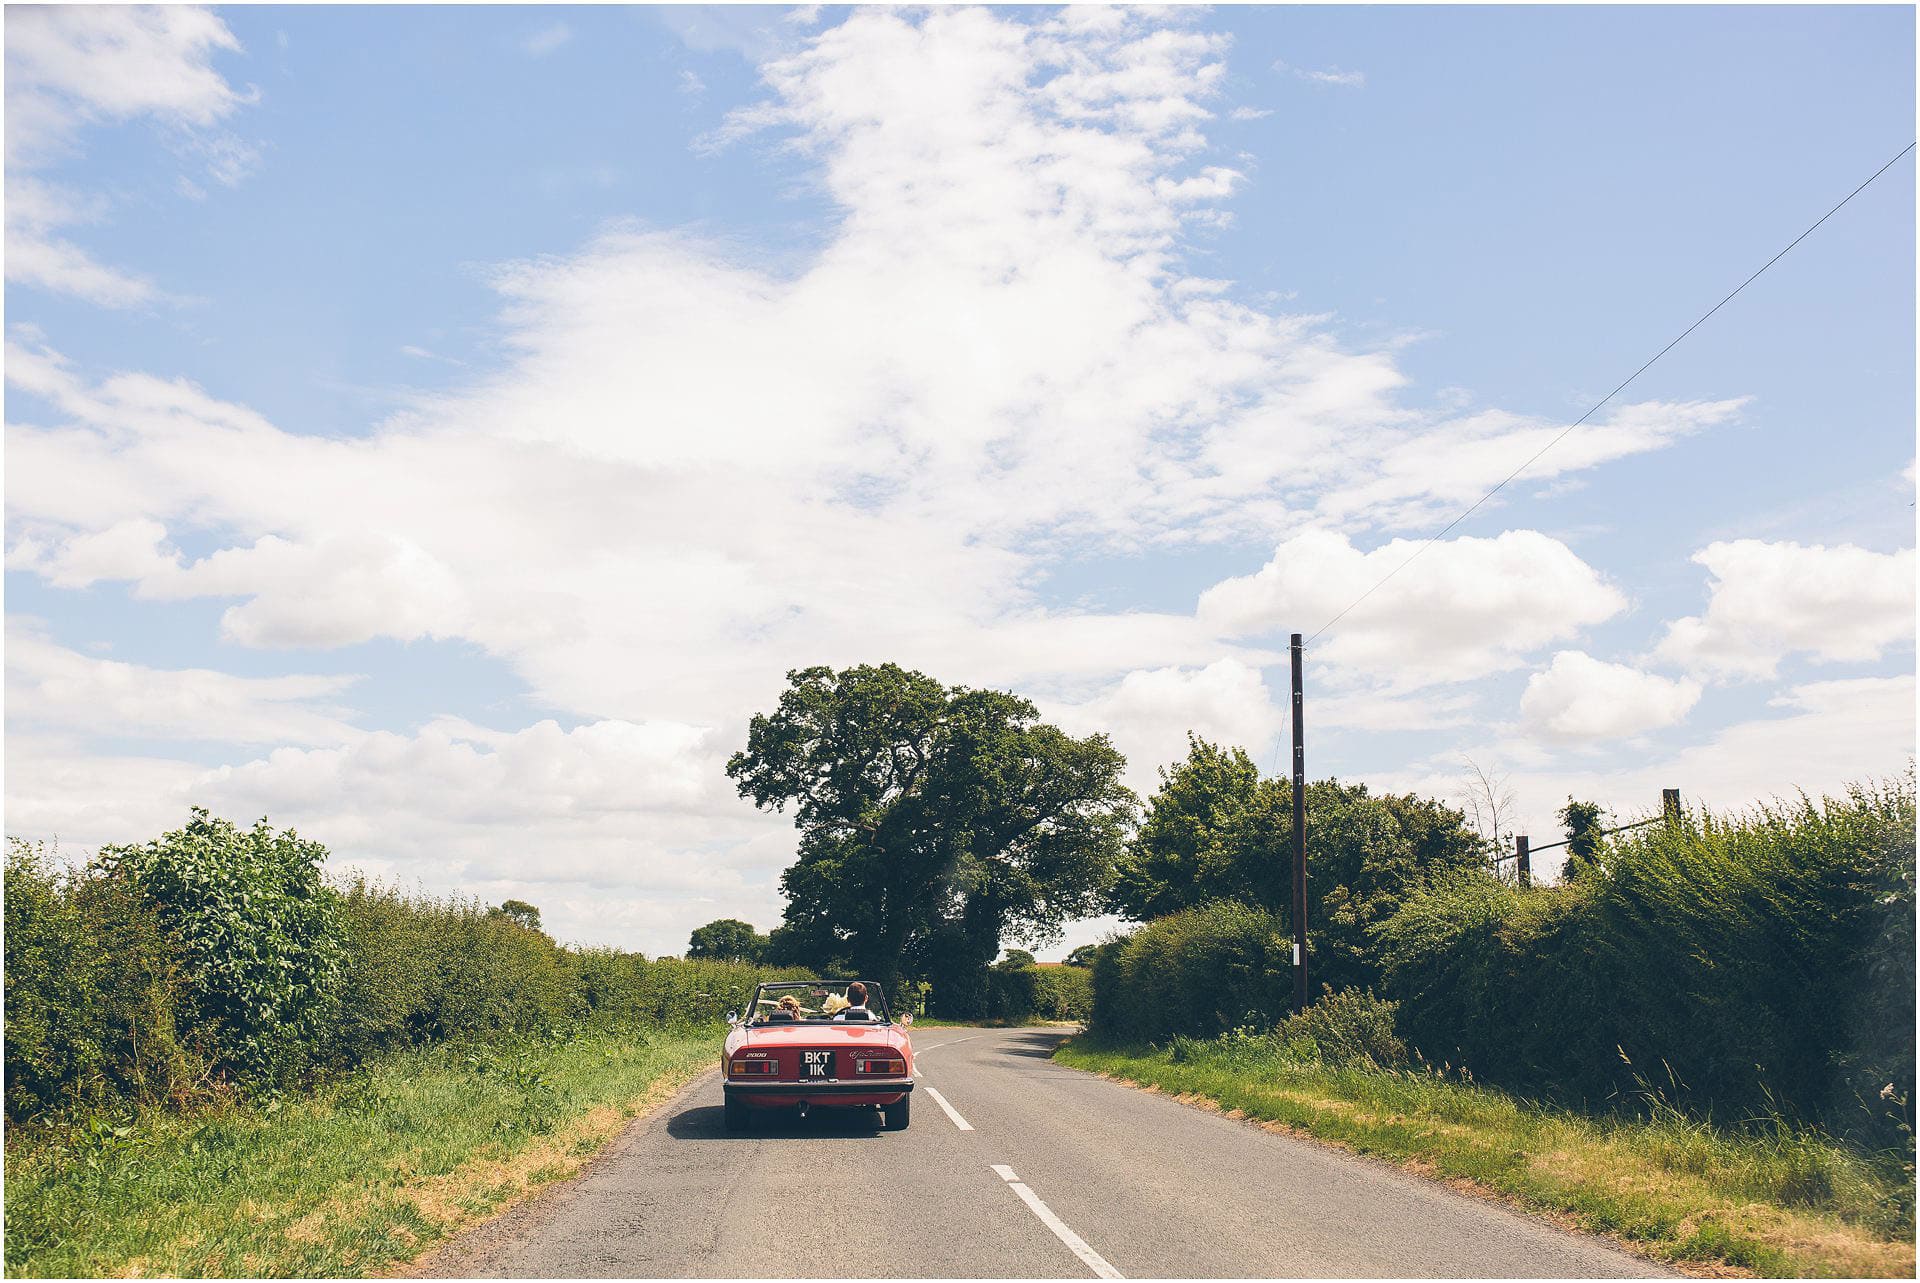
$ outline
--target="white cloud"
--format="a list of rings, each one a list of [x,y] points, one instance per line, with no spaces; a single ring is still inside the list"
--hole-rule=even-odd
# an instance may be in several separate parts
[[[56,551],[42,557],[32,544],[17,547],[9,558],[9,568],[31,568],[39,571],[53,586],[67,588],[83,588],[102,580],[141,580],[164,577],[179,567],[179,555],[165,547],[166,528],[156,520],[131,518],[100,530],[79,534],[62,542]]]
[[[532,57],[541,58],[554,52],[569,42],[574,35],[568,23],[560,22],[545,27],[527,36],[522,42],[522,49]]]
[[[10,172],[7,179],[6,226],[6,280],[71,295],[100,306],[122,308],[140,306],[157,298],[158,290],[148,277],[103,265],[70,240],[55,234],[56,228],[99,221],[104,217],[103,203],[59,186]]]
[[[1656,654],[1691,671],[1718,676],[1764,677],[1773,675],[1780,661],[1793,653],[1806,653],[1823,662],[1863,662],[1877,659],[1889,649],[1912,644],[1914,633],[1916,559],[1914,549],[1881,554],[1851,545],[1833,547],[1747,540],[1713,543],[1692,557],[1712,576],[1706,613],[1673,621]]]
[[[240,44],[226,25],[208,9],[194,6],[24,6],[9,15],[6,26],[7,164],[42,160],[49,150],[65,146],[79,125],[151,116],[170,124],[207,127],[216,124],[250,97],[234,89],[211,64],[216,52],[239,52]]]
[[[1276,61],[1274,69],[1313,83],[1341,87],[1358,88],[1366,86],[1365,72],[1343,70],[1335,66],[1318,70],[1292,66],[1284,61]]]
[[[335,700],[357,679],[351,677],[294,675],[269,678],[243,678],[204,669],[165,670],[84,655],[53,642],[32,622],[8,617],[6,637],[6,710],[9,741],[19,731],[213,741],[231,744],[332,744],[358,735]]]
[[[189,6],[26,5],[10,9],[5,28],[6,210],[6,279],[118,309],[154,302],[159,292],[146,276],[102,264],[58,232],[63,227],[101,220],[103,204],[27,176],[74,150],[82,127],[148,117],[169,130],[169,145],[201,162],[216,181],[232,186],[255,159],[253,149],[216,126],[253,95],[236,90],[211,64],[215,54],[241,50],[230,29],[207,9]]]
[[[1672,679],[1623,665],[1605,662],[1578,651],[1560,651],[1546,669],[1531,675],[1521,700],[1521,715],[1533,730],[1549,738],[1565,740],[1608,740],[1629,737],[1680,722],[1697,702],[1702,688],[1695,682]]]
[[[1107,732],[1128,760],[1127,782],[1144,798],[1156,788],[1158,768],[1185,757],[1188,732],[1217,743],[1243,747],[1262,755],[1285,724],[1286,710],[1274,703],[1258,669],[1240,661],[1227,658],[1198,669],[1166,668],[1130,672],[1115,686],[1091,700],[1075,705],[1044,705],[1043,712],[1073,734]]]
[[[1381,687],[1405,691],[1440,682],[1464,681],[1520,665],[1525,656],[1615,615],[1627,605],[1624,596],[1563,543],[1535,531],[1511,530],[1493,538],[1464,537],[1435,543],[1408,565],[1422,541],[1396,540],[1363,553],[1340,534],[1306,530],[1278,546],[1272,559],[1255,574],[1223,581],[1201,594],[1200,620],[1228,637],[1263,637],[1296,631],[1309,636],[1349,605],[1353,607],[1313,646],[1320,662]],[[1354,605],[1356,597],[1391,574],[1391,582]]]
[[[1410,424],[1387,439],[1364,439],[1361,447],[1379,462],[1374,468],[1351,468],[1351,478],[1337,479],[1320,510],[1344,521],[1362,519],[1391,526],[1419,523],[1440,512],[1451,514],[1474,502],[1561,434],[1566,424],[1523,417],[1495,410],[1455,419]],[[1614,408],[1606,417],[1577,427],[1522,474],[1530,484],[1560,478],[1632,455],[1660,449],[1685,436],[1734,421],[1745,402],[1744,397],[1714,401],[1629,403]]]
[[[1250,121],[1265,118],[1275,113],[1270,109],[1264,109],[1247,106],[1240,106],[1232,109],[1229,114],[1230,118],[1236,121]]]

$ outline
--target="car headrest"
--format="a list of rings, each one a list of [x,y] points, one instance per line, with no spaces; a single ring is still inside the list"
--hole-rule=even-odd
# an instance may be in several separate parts
[[[794,1023],[798,1020],[792,1013],[782,1010],[771,1014],[769,1018],[770,1023]]]
[[[841,1014],[842,1018],[849,1022],[869,1022],[874,1018],[870,1012],[850,1010]]]

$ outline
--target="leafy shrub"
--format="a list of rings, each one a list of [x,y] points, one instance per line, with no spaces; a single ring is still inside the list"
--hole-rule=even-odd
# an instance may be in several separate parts
[[[204,1051],[175,1028],[183,987],[179,962],[152,909],[124,884],[94,874],[65,872],[42,846],[10,841],[5,868],[5,1107],[8,1120],[19,1121],[72,1109],[94,1108],[120,1096],[153,1101],[183,1099],[205,1082],[209,1067]]]
[[[343,941],[334,895],[324,884],[319,870],[327,852],[319,844],[303,841],[292,831],[276,832],[263,820],[247,832],[196,807],[186,827],[143,845],[103,848],[99,863],[112,875],[128,882],[153,906],[181,958],[195,1027],[210,1034],[222,1065],[245,1076],[272,1079],[302,1066],[325,1028],[342,968]]]
[[[1603,850],[1572,885],[1523,893],[1482,878],[1455,880],[1417,895],[1376,932],[1404,1033],[1430,1059],[1468,1065],[1483,1078],[1576,1101],[1628,1100],[1649,1095],[1739,1119],[1783,1110],[1878,1144],[1896,1140],[1905,1118],[1878,1094],[1891,1084],[1896,1100],[1911,1099],[1914,1070],[1914,791],[1911,777],[1889,787],[1855,787],[1843,798],[1768,807],[1727,821],[1701,815],[1646,829]]]
[[[1038,1012],[1044,1019],[1062,1021],[1075,1020],[1084,1021],[1091,1017],[1093,992],[1091,968],[1063,965],[1038,969],[1040,991]]]
[[[1095,959],[1090,1027],[1103,1038],[1118,1042],[1164,1042],[1176,1034],[1207,1038],[1250,1021],[1264,1028],[1291,1005],[1291,945],[1276,915],[1225,900],[1159,918],[1098,952]]]
[[[1332,1066],[1393,1069],[1409,1065],[1408,1049],[1395,1033],[1396,1004],[1377,998],[1367,991],[1328,991],[1316,1004],[1266,1030],[1245,1025],[1207,1040],[1176,1034],[1171,1043],[1171,1059],[1177,1063],[1212,1063],[1255,1072],[1266,1066],[1318,1063]]]
[[[1038,1015],[1042,1005],[1042,972],[1030,963],[1026,965],[998,965],[987,970],[986,1018],[1012,1023],[1026,1023]]]
[[[1408,1048],[1395,1031],[1397,1004],[1379,999],[1368,991],[1327,992],[1321,999],[1277,1026],[1273,1036],[1284,1042],[1310,1040],[1323,1062],[1342,1065],[1361,1064],[1387,1068],[1409,1064]]]

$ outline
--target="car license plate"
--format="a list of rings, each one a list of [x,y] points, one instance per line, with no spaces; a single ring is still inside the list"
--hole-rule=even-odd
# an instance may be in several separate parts
[[[808,1050],[803,1052],[804,1073],[806,1078],[825,1078],[831,1076],[833,1051],[828,1050]]]

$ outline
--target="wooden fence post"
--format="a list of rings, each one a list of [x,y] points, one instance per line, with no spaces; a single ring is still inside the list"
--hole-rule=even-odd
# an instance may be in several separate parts
[[[1664,817],[1671,823],[1680,821],[1681,815],[1680,791],[1676,788],[1664,788],[1662,792],[1662,807]]]
[[[1515,839],[1515,852],[1517,864],[1517,875],[1518,883],[1522,888],[1530,887],[1531,881],[1530,858],[1530,840],[1528,835],[1517,835]]]

